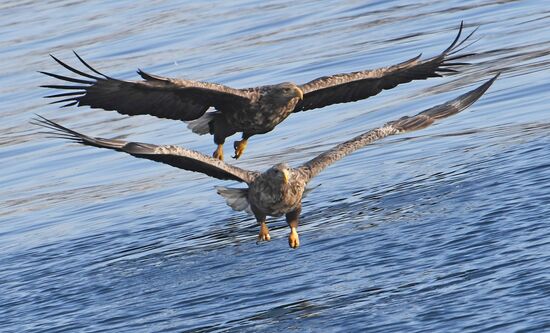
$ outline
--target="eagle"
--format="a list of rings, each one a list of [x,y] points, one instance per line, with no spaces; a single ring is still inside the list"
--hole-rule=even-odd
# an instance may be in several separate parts
[[[46,127],[51,135],[89,146],[111,149],[138,157],[164,163],[177,168],[202,173],[208,176],[223,180],[230,180],[245,183],[247,188],[237,188],[217,187],[217,193],[224,197],[228,206],[237,211],[246,211],[254,215],[260,227],[258,241],[269,241],[271,237],[266,222],[267,216],[285,216],[290,230],[288,240],[290,248],[296,248],[300,245],[297,229],[302,207],[302,198],[308,192],[307,185],[313,178],[330,165],[351,153],[373,142],[388,136],[425,128],[437,120],[459,113],[478,100],[493,83],[500,73],[476,88],[454,99],[423,111],[413,116],[405,116],[397,120],[388,122],[382,126],[368,131],[340,144],[295,168],[285,163],[275,164],[264,172],[247,170],[231,165],[220,160],[195,151],[172,145],[158,145],[87,136],[40,116],[34,120],[34,124]]]
[[[176,79],[150,74],[140,70],[136,71],[143,80],[137,81],[127,81],[113,78],[101,73],[86,62],[74,51],[76,58],[94,74],[81,71],[68,65],[52,55],[50,55],[58,64],[80,77],[70,77],[47,72],[39,72],[51,77],[72,83],[68,85],[64,84],[43,85],[40,87],[65,90],[66,92],[49,95],[44,97],[56,99],[51,103],[65,103],[63,107],[76,105],[115,111],[127,115],[142,115],[146,114],[162,118],[185,121],[193,132],[200,135],[211,134],[217,147],[212,156],[223,161],[223,145],[227,137],[237,133],[242,133],[242,139],[234,142],[235,153],[233,157],[237,159],[242,155],[251,136],[269,132],[293,113],[321,108],[332,104],[352,102],[364,99],[401,84],[441,76],[445,73],[457,73],[456,66],[468,65],[460,60],[473,54],[456,54],[471,44],[463,45],[477,29],[473,30],[466,38],[459,40],[464,26],[462,21],[456,37],[448,48],[438,55],[421,61],[421,54],[411,59],[388,67],[320,77],[301,85],[290,82],[249,88],[239,89],[220,84],[183,79]],[[211,108],[215,109],[207,112]]]

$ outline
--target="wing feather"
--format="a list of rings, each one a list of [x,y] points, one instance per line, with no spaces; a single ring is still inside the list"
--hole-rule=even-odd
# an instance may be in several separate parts
[[[63,126],[39,115],[38,118],[34,119],[33,124],[41,126],[51,130],[47,133],[52,137],[60,138],[85,145],[110,149],[127,153],[139,158],[143,158],[167,164],[174,167],[190,171],[198,172],[216,178],[224,180],[232,180],[241,182],[250,183],[258,174],[257,172],[249,171],[233,166],[195,151],[172,145],[158,145],[95,137],[91,137],[80,133]]]
[[[471,32],[467,37],[460,41],[463,28],[463,21],[457,35],[449,47],[440,54],[432,58],[422,61],[420,55],[398,64],[387,67],[350,73],[321,77],[300,86],[304,93],[303,100],[295,107],[294,112],[310,110],[334,104],[351,102],[360,100],[376,95],[382,91],[394,88],[398,85],[416,80],[422,80],[434,77],[440,77],[444,73],[457,73],[455,69],[449,67],[469,64],[464,62],[450,62],[473,55],[467,54],[455,55],[457,49],[467,41],[477,29]]]
[[[122,114],[131,115],[149,114],[157,117],[178,120],[194,120],[203,115],[209,107],[214,107],[223,113],[241,107],[250,102],[249,92],[219,84],[179,79],[173,79],[149,74],[139,70],[138,74],[144,79],[140,81],[128,81],[111,78],[95,69],[74,52],[75,55],[82,64],[96,75],[89,74],[68,65],[52,55],[50,55],[60,66],[81,77],[77,78],[41,71],[41,73],[62,81],[75,83],[80,85],[43,85],[44,88],[67,90],[79,90],[74,95],[71,91],[71,98],[63,101],[56,101],[52,103],[72,101],[81,106],[87,105],[93,108],[99,108],[107,110],[114,110]],[[52,98],[66,96],[62,94],[53,94],[45,97]]]
[[[500,74],[499,73],[477,88],[466,93],[452,100],[447,102],[423,111],[414,116],[405,116],[395,121],[391,121],[380,127],[369,131],[336,146],[302,165],[299,169],[310,179],[315,176],[330,165],[357,150],[371,143],[388,136],[421,129],[429,126],[436,120],[451,116],[464,110],[480,98],[493,83]]]

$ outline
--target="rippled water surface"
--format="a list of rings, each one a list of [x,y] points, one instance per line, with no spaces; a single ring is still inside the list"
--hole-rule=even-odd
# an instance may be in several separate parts
[[[543,1],[247,1],[224,2],[130,1],[5,1],[0,4],[0,93],[2,97],[0,147],[0,332],[106,331],[117,332],[221,332],[286,331],[309,332],[355,331],[460,332],[549,331],[550,327],[550,6]],[[451,42],[461,20],[482,39],[468,48],[477,54],[460,75],[407,84],[361,102],[337,105],[292,116],[269,134],[253,137],[244,158],[235,164],[260,171],[281,160],[296,166],[336,143],[383,123],[452,98],[502,70],[503,74],[483,98],[468,110],[422,131],[389,138],[359,151],[325,170],[311,185],[321,185],[305,199],[300,228],[301,248],[289,250],[284,219],[271,219],[272,242],[256,245],[257,226],[251,217],[230,210],[212,188],[224,182],[110,151],[99,150],[44,137],[28,122],[36,112],[88,134],[162,144],[177,144],[210,154],[214,148],[211,137],[196,137],[181,123],[144,116],[132,117],[86,108],[59,109],[40,97],[48,93],[37,86],[54,82],[36,71],[65,72],[47,56],[51,53],[76,65],[71,50],[76,50],[99,69],[118,78],[135,79],[137,67],[153,73],[214,81],[238,87],[290,81],[302,83],[320,76],[393,64],[417,55],[434,56]],[[225,146],[229,153],[232,137]]]

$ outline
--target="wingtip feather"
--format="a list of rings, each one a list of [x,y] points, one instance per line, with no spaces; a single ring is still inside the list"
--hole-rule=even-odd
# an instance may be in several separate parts
[[[108,76],[100,72],[87,63],[77,52],[73,50],[74,55],[75,55],[80,62],[90,70],[95,73],[105,78],[106,79],[113,79]]]

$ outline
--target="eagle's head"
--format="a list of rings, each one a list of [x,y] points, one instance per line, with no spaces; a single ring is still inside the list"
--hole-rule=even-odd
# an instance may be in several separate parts
[[[296,99],[296,103],[303,98],[303,91],[295,84],[290,82],[286,82],[275,85],[270,86],[268,91],[266,95],[268,95],[270,100],[271,100],[277,104],[282,105],[286,105],[294,99]]]
[[[271,167],[267,172],[271,178],[273,178],[281,183],[286,184],[290,181],[289,180],[291,173],[291,168],[285,163],[280,163]]]
[[[295,84],[291,82],[287,82],[276,85],[276,86],[280,91],[281,95],[288,97],[290,99],[298,97],[300,101],[303,99],[303,93],[302,89]]]

